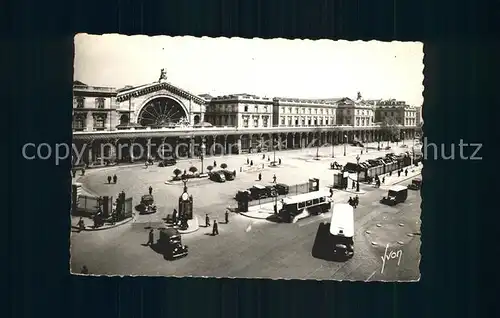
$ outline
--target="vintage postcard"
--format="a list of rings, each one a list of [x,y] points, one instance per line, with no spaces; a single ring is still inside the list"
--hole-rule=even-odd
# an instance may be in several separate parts
[[[308,40],[127,36],[77,34],[75,38],[73,101],[71,271],[75,274],[102,275],[127,275],[376,281],[419,281],[422,168],[423,43]]]

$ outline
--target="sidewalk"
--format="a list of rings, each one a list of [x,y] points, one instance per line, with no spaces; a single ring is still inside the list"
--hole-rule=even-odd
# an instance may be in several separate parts
[[[393,185],[403,182],[407,180],[415,178],[420,175],[421,175],[422,166],[421,162],[418,167],[414,166],[412,166],[408,167],[408,174],[409,175],[405,176],[404,171],[399,178],[397,172],[393,172],[391,177],[387,174],[380,176],[378,176],[382,179],[385,175],[385,183],[381,184],[381,189],[387,189]]]
[[[105,230],[117,227],[128,223],[134,220],[134,216],[115,223],[113,224],[109,223],[105,223],[103,226],[96,228],[93,227],[93,220],[89,218],[84,217],[83,219],[85,223],[85,227],[83,231],[96,231]],[[71,216],[71,225],[72,231],[79,232],[78,224],[80,217],[77,217]]]

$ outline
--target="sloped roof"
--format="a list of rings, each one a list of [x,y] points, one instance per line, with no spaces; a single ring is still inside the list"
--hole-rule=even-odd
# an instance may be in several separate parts
[[[192,99],[200,103],[207,102],[203,98],[178,87],[177,87],[170,83],[165,81],[157,81],[152,83],[142,85],[134,87],[126,88],[126,87],[120,90],[117,96],[117,100],[120,101],[125,100],[132,96],[136,96],[149,93],[147,92],[158,90],[163,88],[181,96]]]
[[[75,86],[89,86],[84,83],[80,81],[76,80],[73,82],[74,87]]]

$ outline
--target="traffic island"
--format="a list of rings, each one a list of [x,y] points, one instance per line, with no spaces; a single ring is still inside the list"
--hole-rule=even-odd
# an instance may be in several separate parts
[[[198,216],[194,215],[193,214],[193,219],[191,219],[187,220],[188,228],[185,230],[178,228],[179,233],[182,234],[187,234],[192,233],[198,231],[200,227],[199,224]]]
[[[274,210],[274,203],[272,202],[270,203],[266,203],[261,205],[257,205],[249,207],[247,212],[239,212],[239,214],[243,215],[243,216],[255,219],[268,220],[269,220],[275,217]]]
[[[132,221],[134,217],[130,217],[123,220],[113,223],[108,223],[98,227],[94,227],[93,225],[87,225],[82,229],[79,228],[78,225],[72,225],[72,229],[76,231],[76,232],[83,231],[96,231],[105,230],[117,227],[128,223]],[[89,223],[93,223],[92,220],[89,219]]]

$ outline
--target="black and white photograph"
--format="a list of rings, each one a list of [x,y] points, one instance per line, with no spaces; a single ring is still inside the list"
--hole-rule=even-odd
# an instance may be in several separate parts
[[[407,282],[420,280],[422,156],[423,138],[422,123],[424,53],[422,42],[404,42],[260,39],[191,37],[102,35],[77,34],[74,39],[74,68],[72,122],[73,131],[71,185],[70,269],[76,275],[193,277]]]

